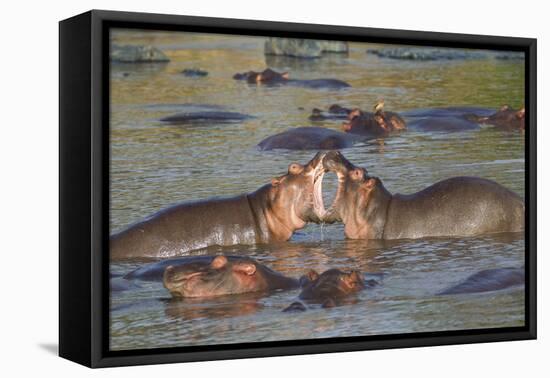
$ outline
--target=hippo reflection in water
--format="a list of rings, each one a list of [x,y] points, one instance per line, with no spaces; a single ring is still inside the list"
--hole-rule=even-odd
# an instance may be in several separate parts
[[[493,181],[472,177],[456,177],[441,181],[421,191],[410,195],[392,194],[386,189],[379,178],[368,176],[367,171],[352,164],[340,152],[332,151],[327,153],[323,161],[326,170],[335,172],[339,181],[336,196],[331,207],[323,218],[325,222],[343,221],[345,225],[345,236],[351,239],[409,239],[429,237],[472,236],[488,233],[507,232],[518,232],[524,230],[524,203],[521,197]]]
[[[319,153],[305,165],[294,163],[289,165],[288,172],[252,193],[228,198],[218,198],[179,204],[160,211],[110,237],[110,260],[138,258],[166,258],[179,256],[189,251],[203,248],[213,245],[226,245],[268,243],[288,240],[295,230],[301,229],[309,222],[320,222],[325,213],[321,190],[324,169],[322,163],[323,153]]]
[[[280,73],[268,68],[261,72],[251,71],[242,73],[238,73],[233,76],[233,79],[238,80],[242,80],[252,84],[273,85],[287,85],[315,89],[341,89],[350,87],[350,84],[337,79],[314,79],[306,80],[290,79],[288,72]]]
[[[196,262],[177,266],[170,265],[165,269],[163,281],[164,285],[174,297],[186,297],[190,298],[207,297],[255,292],[264,292],[278,290],[289,290],[299,287],[299,281],[282,275],[259,263],[252,259],[246,257],[229,259],[225,256],[219,255],[209,261]]]

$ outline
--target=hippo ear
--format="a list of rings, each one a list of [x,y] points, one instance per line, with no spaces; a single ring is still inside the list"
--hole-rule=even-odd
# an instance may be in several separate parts
[[[525,116],[525,109],[524,107],[522,108],[516,112],[516,117],[519,119],[523,119]]]
[[[215,257],[211,263],[211,267],[215,269],[219,269],[225,266],[226,265],[228,261],[226,257],[222,255],[219,255]]]
[[[509,110],[509,105],[503,105],[500,109],[501,112]]]
[[[273,178],[271,181],[271,185],[274,187],[276,187],[280,184],[281,180],[278,178]]]
[[[319,275],[320,274],[316,271],[312,269],[307,273],[307,277],[310,281],[314,281],[318,279]]]
[[[287,72],[285,72],[281,74],[281,77],[286,80],[290,79],[289,78],[289,73]]]
[[[376,186],[378,182],[378,178],[374,177],[371,177],[365,181],[362,185],[365,188],[369,190],[371,190]]]
[[[351,130],[351,123],[349,122],[343,122],[341,126],[341,127],[343,131],[347,131]]]
[[[243,262],[236,264],[233,266],[233,270],[236,272],[242,273],[250,276],[251,275],[255,274],[256,270],[256,268],[255,264],[247,262]]]
[[[359,181],[363,179],[364,177],[364,170],[360,168],[353,168],[348,174],[352,181]]]

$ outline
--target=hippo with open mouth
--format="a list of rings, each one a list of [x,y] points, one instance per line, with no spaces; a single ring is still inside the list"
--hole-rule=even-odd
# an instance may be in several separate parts
[[[307,80],[291,79],[288,72],[280,73],[268,68],[261,72],[253,71],[238,73],[233,76],[233,79],[245,81],[251,84],[274,85],[287,85],[313,89],[341,89],[350,87],[351,85],[341,80],[335,79],[311,79]]]
[[[171,265],[165,268],[163,279],[164,285],[174,297],[195,298],[211,297],[225,295],[255,292],[265,292],[277,290],[289,290],[300,287],[297,279],[287,277],[278,273],[250,258],[234,256],[230,258],[220,255],[189,263],[175,266]]]
[[[489,233],[523,231],[525,226],[525,207],[521,197],[493,181],[472,177],[456,177],[444,180],[416,193],[407,195],[391,194],[384,186],[379,178],[370,176],[364,168],[357,167],[347,160],[340,152],[332,151],[327,153],[323,161],[326,170],[337,173],[339,183],[336,196],[330,210],[325,212],[324,222],[344,221],[345,227],[345,236],[351,239],[410,239],[426,237],[472,236]]]
[[[228,198],[217,198],[179,204],[160,211],[111,236],[110,241],[110,260],[141,258],[167,258],[179,256],[189,251],[216,245],[226,246],[231,245],[279,242],[288,240],[296,230],[303,228],[309,222],[321,222],[325,212],[322,197],[322,179],[325,171],[322,162],[325,153],[317,153],[311,161],[304,165],[297,163],[290,164],[287,173],[273,179],[270,183],[251,193]]]

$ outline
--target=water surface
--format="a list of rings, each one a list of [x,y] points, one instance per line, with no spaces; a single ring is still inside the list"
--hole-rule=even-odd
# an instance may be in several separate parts
[[[116,42],[152,44],[162,49],[172,60],[166,64],[113,65],[111,72],[111,232],[117,231],[169,205],[184,201],[251,192],[283,173],[291,162],[308,162],[316,151],[259,151],[256,146],[264,138],[292,127],[312,125],[307,118],[313,107],[326,107],[333,103],[370,109],[379,98],[384,98],[388,110],[398,111],[439,106],[478,106],[496,109],[504,104],[520,107],[524,100],[524,61],[473,60],[436,62],[393,61],[366,54],[369,44],[352,44],[349,56],[332,55],[309,61],[263,57],[263,38],[175,33],[123,31],[111,35]],[[207,300],[172,300],[160,283],[139,283],[139,288],[111,295],[111,350],[263,341],[518,326],[524,325],[524,292],[522,288],[481,294],[434,296],[438,292],[482,269],[521,266],[524,262],[524,234],[491,235],[472,238],[409,240],[385,243],[345,240],[342,225],[310,225],[296,233],[289,243],[251,246],[213,247],[190,254],[246,254],[287,275],[298,276],[310,269],[321,271],[331,268],[353,269],[384,274],[381,286],[362,292],[354,303],[331,309],[312,308],[301,314],[280,312],[298,297],[298,290],[266,296],[230,296]],[[524,135],[485,128],[475,131],[451,133],[405,132],[398,136],[370,141],[342,151],[349,160],[368,169],[369,173],[380,177],[391,192],[411,193],[451,176],[468,175],[489,178],[524,196]],[[265,68],[266,64],[277,70],[288,70],[294,78],[337,78],[349,82],[353,88],[338,91],[305,89],[293,87],[258,87],[230,79],[234,73]],[[163,124],[158,119],[181,111],[218,110],[242,112],[256,117],[241,123],[188,125],[178,126]],[[205,78],[186,78],[180,71],[195,67],[209,71]],[[327,202],[334,194],[336,177],[327,173],[324,185]],[[141,265],[137,263],[112,263],[111,272],[125,273]],[[338,122],[325,122],[323,126],[338,130]]]

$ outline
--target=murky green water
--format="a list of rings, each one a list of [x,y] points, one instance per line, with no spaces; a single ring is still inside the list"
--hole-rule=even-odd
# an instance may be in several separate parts
[[[422,107],[472,105],[496,108],[506,103],[518,108],[524,102],[524,61],[481,60],[436,62],[389,61],[364,53],[370,45],[353,43],[348,57],[332,55],[313,61],[264,58],[262,38],[140,32],[114,34],[116,42],[152,44],[164,50],[172,61],[164,65],[116,65],[112,66],[111,153],[111,226],[112,232],[176,202],[250,192],[286,171],[289,162],[307,162],[315,151],[257,151],[256,144],[266,137],[293,127],[311,125],[307,119],[312,107],[326,107],[334,102],[369,109],[380,98],[384,98],[388,110],[401,111]],[[290,242],[274,245],[215,247],[192,254],[247,254],[285,274],[297,276],[311,268],[321,271],[335,267],[385,273],[382,285],[362,293],[354,304],[331,309],[314,308],[302,314],[280,312],[297,297],[298,291],[274,294],[267,297],[229,296],[214,300],[174,301],[160,283],[139,283],[140,288],[111,295],[111,346],[113,350],[292,339],[516,326],[524,325],[524,293],[522,289],[454,296],[434,296],[435,293],[482,269],[522,265],[524,260],[524,239],[522,234],[488,236],[475,238],[402,241],[383,244],[344,240],[342,225],[311,225],[296,233]],[[346,157],[380,177],[391,192],[411,193],[450,176],[469,175],[490,178],[524,196],[524,135],[487,129],[455,133],[426,133],[409,131],[395,137],[369,142],[343,151]],[[294,78],[337,78],[349,82],[353,88],[339,91],[302,89],[294,87],[255,87],[230,79],[235,72],[264,69],[267,64],[276,70],[289,70]],[[242,123],[175,126],[160,123],[157,119],[180,111],[202,109],[195,104],[206,104],[256,116]],[[206,78],[187,78],[180,74],[181,70],[197,66],[210,72]],[[325,201],[331,201],[335,188],[335,175],[325,175]],[[112,264],[112,272],[128,272],[139,264]],[[326,127],[338,129],[338,123],[327,122]]]

